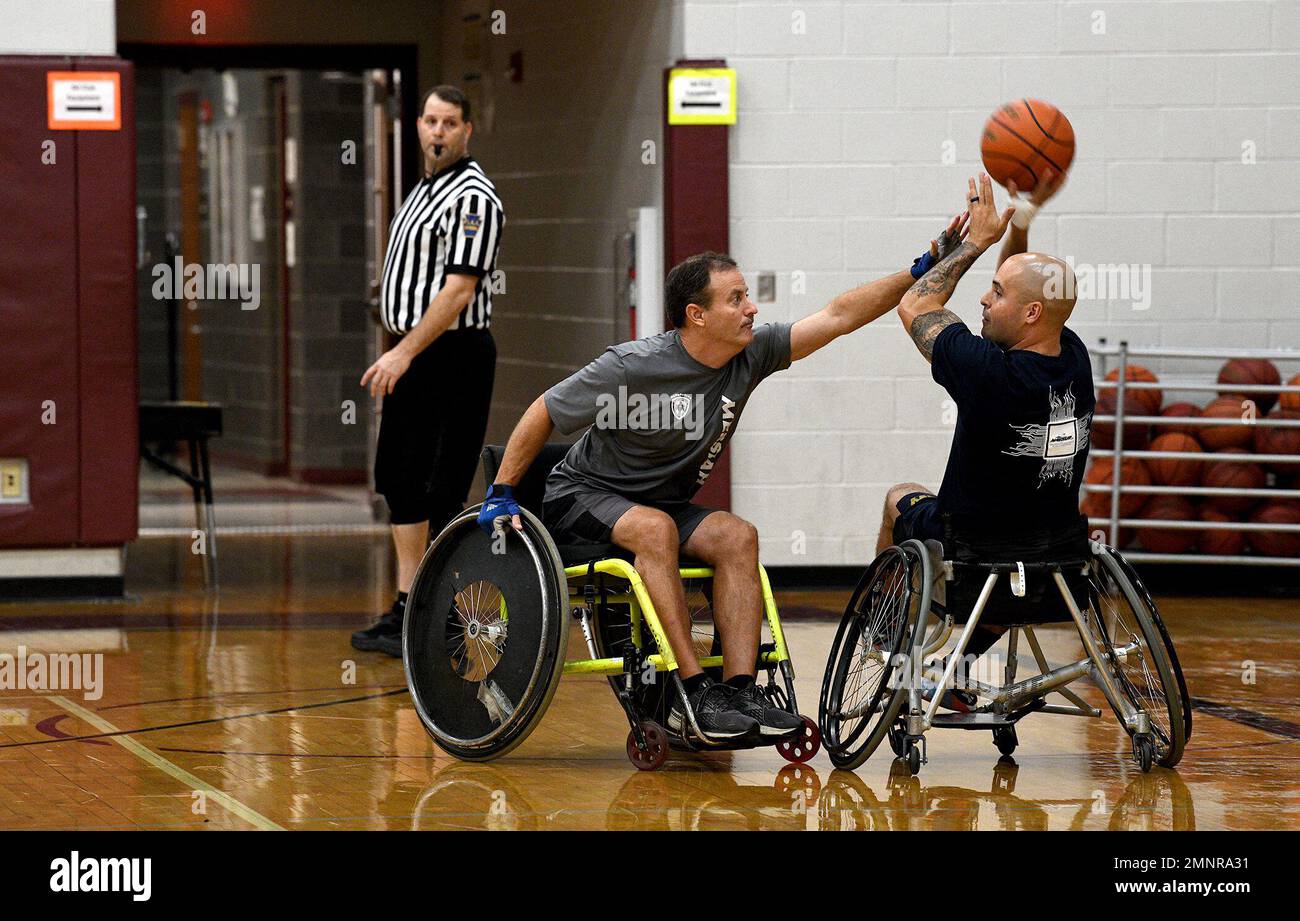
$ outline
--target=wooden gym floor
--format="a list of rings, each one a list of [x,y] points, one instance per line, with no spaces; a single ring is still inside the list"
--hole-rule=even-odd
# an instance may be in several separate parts
[[[1179,769],[1140,775],[1128,755],[1128,741],[1107,709],[1099,720],[1039,715],[1021,722],[1015,762],[1000,762],[987,733],[931,732],[928,762],[917,779],[896,773],[885,749],[855,773],[834,771],[823,752],[804,768],[788,767],[773,750],[672,757],[659,773],[638,773],[625,759],[626,722],[603,678],[565,678],[540,728],[515,753],[489,764],[458,763],[432,746],[412,710],[399,661],[350,649],[348,635],[391,601],[390,556],[385,536],[222,537],[221,590],[206,591],[186,541],[170,538],[140,540],[129,549],[128,601],[0,604],[0,651],[103,653],[102,697],[76,691],[0,690],[0,829],[255,829],[1015,829],[1298,829],[1300,818],[1300,601],[1159,598],[1197,705],[1194,736]],[[803,711],[814,715],[826,650],[847,591],[781,592]],[[1044,631],[1049,659],[1074,656],[1073,628]],[[1079,685],[1087,697],[1104,707],[1096,690]],[[1242,679],[1253,663],[1254,684]]]

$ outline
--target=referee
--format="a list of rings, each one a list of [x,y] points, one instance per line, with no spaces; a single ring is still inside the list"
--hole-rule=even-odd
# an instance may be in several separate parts
[[[425,174],[393,218],[382,278],[381,309],[383,326],[401,339],[362,376],[360,385],[384,396],[375,467],[376,488],[388,504],[397,561],[397,597],[391,609],[369,628],[352,634],[352,645],[359,650],[378,650],[399,658],[407,592],[429,540],[430,525],[437,531],[463,509],[485,433],[494,377],[496,350],[490,331],[491,285],[505,214],[493,185],[467,150],[473,127],[469,100],[457,87],[440,85],[423,94],[417,126]]]

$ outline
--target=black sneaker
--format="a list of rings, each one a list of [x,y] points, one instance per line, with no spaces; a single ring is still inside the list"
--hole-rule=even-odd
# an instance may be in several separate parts
[[[730,704],[735,689],[707,678],[690,696],[690,703],[700,730],[711,741],[732,741],[758,735],[758,724],[754,719],[734,709]],[[668,729],[683,735],[685,716],[679,695],[677,696],[668,717]]]
[[[757,723],[764,738],[775,738],[785,736],[801,730],[804,724],[801,717],[774,706],[756,682],[734,693],[730,704],[735,710],[751,718]]]
[[[397,657],[401,657],[401,646],[404,612],[404,607],[395,602],[392,608],[381,617],[377,622],[367,629],[354,632],[351,637],[351,644],[355,649],[363,651],[381,651]]]

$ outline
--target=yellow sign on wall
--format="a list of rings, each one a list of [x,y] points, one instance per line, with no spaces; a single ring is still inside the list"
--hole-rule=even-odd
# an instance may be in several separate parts
[[[736,123],[736,74],[733,68],[675,68],[670,71],[668,85],[668,120],[670,125],[724,125]]]

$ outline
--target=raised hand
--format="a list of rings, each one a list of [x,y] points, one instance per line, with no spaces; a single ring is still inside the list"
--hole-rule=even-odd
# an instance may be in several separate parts
[[[978,188],[976,177],[971,177],[968,181],[968,195],[970,218],[970,223],[968,241],[983,250],[987,249],[1001,239],[1015,210],[1009,207],[999,214],[995,202],[991,179],[986,173],[980,172],[978,180]]]
[[[1044,174],[1028,197],[1030,202],[1035,206],[1040,207],[1045,204],[1063,187],[1066,177],[1065,173],[1059,173],[1049,168]],[[1007,188],[1011,198],[1019,198],[1020,191],[1013,180],[1007,179]]]
[[[945,230],[941,232],[937,238],[930,241],[930,253],[933,260],[937,262],[949,255],[967,237],[970,212],[964,210],[961,214],[954,216]]]

